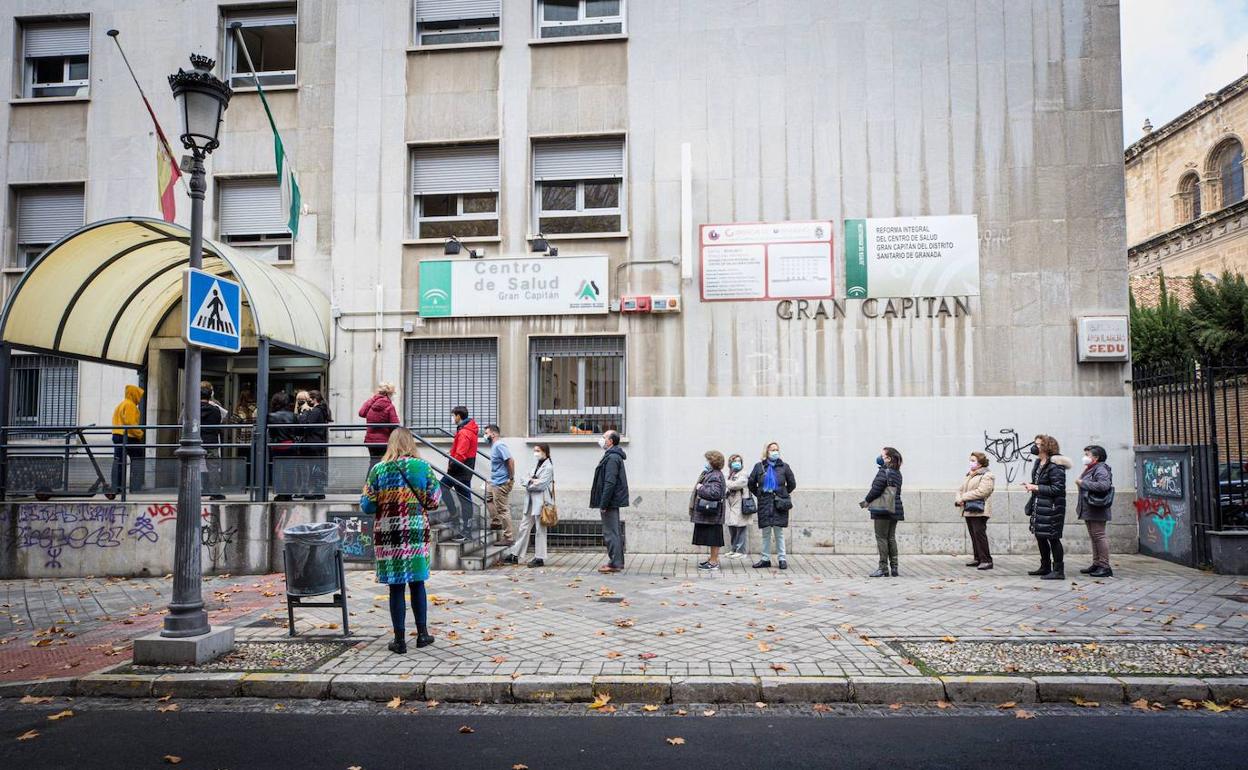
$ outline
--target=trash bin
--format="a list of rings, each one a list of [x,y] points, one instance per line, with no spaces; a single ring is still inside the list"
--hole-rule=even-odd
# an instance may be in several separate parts
[[[330,522],[291,525],[283,531],[287,587],[285,592],[292,596],[316,596],[335,592],[341,588],[339,581],[340,572],[336,555],[340,547],[340,532],[336,523]]]

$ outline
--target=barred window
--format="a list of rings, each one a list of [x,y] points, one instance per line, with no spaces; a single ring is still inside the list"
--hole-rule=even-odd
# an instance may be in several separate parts
[[[591,336],[587,337],[544,337],[531,339],[530,352],[530,435],[557,434],[574,434],[593,435],[609,430],[625,431],[625,339],[617,336]]]
[[[77,422],[78,366],[75,360],[49,355],[15,355],[12,359],[9,424],[16,426],[74,426]]]
[[[406,355],[405,423],[415,431],[427,435],[436,435],[436,428],[451,429],[450,412],[454,406],[464,405],[480,427],[498,420],[498,369],[497,340],[492,338],[477,339],[416,339],[408,341]]]

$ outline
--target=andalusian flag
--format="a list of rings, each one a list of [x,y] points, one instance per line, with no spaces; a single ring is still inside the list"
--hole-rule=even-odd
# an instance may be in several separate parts
[[[283,143],[258,78],[253,78],[274,135],[275,162],[281,190],[283,210],[288,214],[288,226],[292,235],[292,239],[297,238],[301,205],[301,197],[293,163],[285,152]]]

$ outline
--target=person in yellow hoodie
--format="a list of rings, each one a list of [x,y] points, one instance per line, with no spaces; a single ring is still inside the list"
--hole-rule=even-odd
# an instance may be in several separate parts
[[[131,427],[141,425],[143,421],[139,406],[144,394],[143,389],[135,385],[125,385],[125,396],[115,408],[112,419],[113,430],[114,458],[112,469],[112,486],[116,493],[121,493],[123,486],[124,468],[128,458],[130,466],[129,473],[129,489],[131,493],[140,491],[144,484],[145,471],[144,464],[145,450],[143,445],[144,433],[143,428]]]

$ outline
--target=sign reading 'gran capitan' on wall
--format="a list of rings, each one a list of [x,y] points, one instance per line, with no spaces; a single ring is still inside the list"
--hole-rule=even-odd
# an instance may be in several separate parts
[[[448,260],[427,260],[421,262],[419,271],[420,313],[421,317],[470,317],[583,314],[602,314],[608,312],[608,256],[591,256]]]
[[[846,295],[850,298],[876,298],[930,296],[977,296],[979,292],[979,263],[977,218],[973,214],[924,217],[845,219]]]

